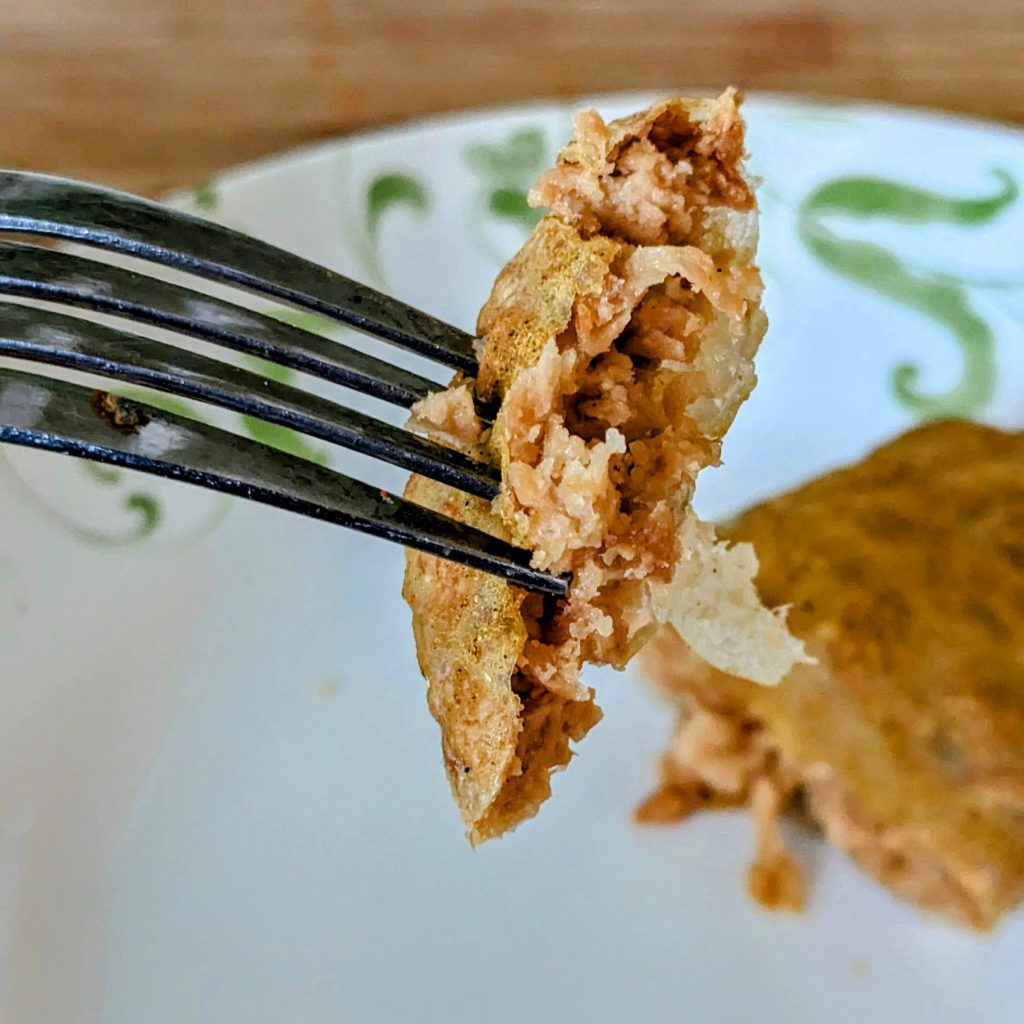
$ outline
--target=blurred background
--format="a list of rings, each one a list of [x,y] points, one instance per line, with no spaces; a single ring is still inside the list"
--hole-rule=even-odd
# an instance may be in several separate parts
[[[396,547],[169,483],[87,473],[68,459],[0,459],[0,1024],[489,1024],[504,1019],[774,1024],[1022,1024],[1024,912],[984,941],[933,925],[802,832],[798,843],[813,878],[811,914],[797,921],[762,914],[743,895],[753,835],[747,816],[705,815],[683,829],[637,830],[631,821],[670,734],[669,711],[609,670],[591,676],[608,716],[556,787],[555,802],[511,840],[470,851],[439,765],[438,731],[422,702]],[[917,105],[1024,123],[1024,0],[0,0],[0,164],[93,180],[151,195],[209,183],[222,169],[304,143],[449,110],[626,90],[746,89]],[[897,118],[808,118],[764,107],[750,127],[758,166],[773,333],[758,358],[761,383],[730,436],[727,467],[701,481],[702,511],[714,519],[836,466],[931,415],[965,415],[1016,428],[1024,423],[1024,138]],[[468,326],[500,265],[521,243],[532,220],[521,196],[569,127],[561,109],[393,140],[193,194],[195,208]],[[310,454],[293,435],[224,413],[217,423]],[[971,695],[964,702],[963,735],[989,736]],[[277,307],[273,313],[321,331],[325,321]],[[400,487],[402,473],[372,467],[374,484]],[[363,474],[367,464],[341,456],[336,466]],[[965,616],[986,613],[964,594]],[[896,590],[882,616],[900,615]]]
[[[0,164],[87,178],[151,194],[173,187],[198,184],[220,168],[307,141],[430,113],[524,99],[629,89],[740,86],[744,88],[917,104],[1016,122],[1024,121],[1024,4],[1019,0],[694,0],[428,0],[4,0],[0,45]]]

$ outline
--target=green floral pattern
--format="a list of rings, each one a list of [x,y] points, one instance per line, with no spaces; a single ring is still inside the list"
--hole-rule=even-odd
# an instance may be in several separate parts
[[[90,462],[74,462],[75,471],[99,487],[120,492],[118,503],[130,523],[120,528],[98,529],[81,525],[69,510],[55,505],[22,475],[5,452],[0,451],[0,470],[14,489],[48,522],[79,540],[96,547],[121,548],[135,545],[152,537],[166,520],[164,505],[155,494],[138,486],[146,479],[113,466]],[[194,403],[175,396],[133,387],[118,389],[121,396],[182,417],[203,420]],[[198,540],[221,524],[231,504],[231,499],[223,498],[212,514],[189,534],[190,541]]]
[[[160,499],[151,491],[136,488],[139,478],[118,468],[90,462],[76,463],[76,471],[99,487],[124,491],[118,502],[132,523],[128,528],[99,530],[79,524],[71,512],[51,503],[18,470],[4,452],[0,451],[0,469],[23,500],[31,504],[39,514],[54,526],[92,546],[118,548],[135,545],[152,537],[166,520],[166,511]],[[249,416],[239,416],[238,422],[246,434],[259,442],[322,465],[328,461],[327,449],[310,443],[306,437],[290,429]],[[374,238],[380,217],[388,207],[397,202],[407,202],[422,206],[426,201],[426,193],[410,179],[395,175],[384,175],[372,182],[368,194],[368,226]],[[205,421],[197,403],[170,395],[138,388],[120,388],[117,394],[188,419]],[[270,316],[302,329],[328,336],[338,332],[338,324],[324,317],[304,310],[281,308],[268,311]],[[277,382],[293,384],[296,374],[288,368],[251,357],[241,357],[247,368]],[[204,522],[189,533],[188,542],[196,542],[221,524],[233,504],[233,499],[222,498]],[[220,204],[217,186],[211,183],[192,192],[192,207],[199,212],[213,215]]]
[[[483,183],[484,206],[492,216],[519,224],[524,230],[529,230],[541,219],[544,211],[530,207],[526,195],[550,160],[544,134],[539,128],[523,128],[512,133],[504,142],[497,144],[478,143],[468,146],[464,153],[465,161]]]
[[[409,174],[395,173],[388,173],[375,178],[368,187],[366,201],[367,228],[372,239],[377,240],[382,215],[390,208],[397,205],[407,205],[424,213],[428,208],[429,201],[427,190],[418,180]]]
[[[892,179],[865,175],[831,177],[801,198],[784,193],[785,174],[768,172],[760,193],[767,237],[794,237],[827,270],[882,298],[914,311],[955,341],[962,368],[954,385],[941,391],[925,387],[924,366],[903,362],[888,369],[895,402],[919,418],[982,415],[991,405],[998,378],[995,316],[1000,312],[1024,324],[1024,272],[996,275],[957,269],[955,258],[940,249],[926,267],[920,263],[921,246],[908,236],[906,252],[871,228],[892,225],[945,226],[964,233],[998,223],[1019,198],[1018,180],[1007,170],[993,170],[994,187],[979,195],[946,195]],[[419,161],[413,174],[397,149],[368,159],[345,147],[339,149],[331,169],[346,191],[337,206],[339,220],[333,229],[346,256],[358,261],[351,273],[380,290],[401,293],[386,273],[385,260],[400,261],[403,237],[395,233],[399,222],[408,230],[439,230],[438,218],[445,217],[444,231],[458,230],[446,205],[434,203],[432,190],[452,187],[454,170]],[[516,121],[502,135],[456,142],[454,152],[463,165],[453,184],[467,201],[467,238],[495,265],[502,263],[544,212],[528,206],[528,192],[555,154],[549,139],[561,141],[569,132],[566,110],[530,122]],[[15,462],[0,452],[0,468],[23,499],[34,503],[45,518],[90,543],[110,547],[136,544],[155,535],[173,519],[172,511],[133,474],[94,464],[78,464],[75,472],[115,497],[124,522],[102,532],[76,524],[72,507],[53,508],[18,472]],[[849,140],[863,130],[862,115],[852,108],[780,104],[771,114],[775,128],[818,140],[827,135]],[[219,419],[263,443],[321,464],[330,461],[329,448],[293,431],[249,417],[228,417],[218,412]],[[193,211],[252,230],[252,223],[234,222],[226,184],[213,180],[193,191],[186,202]],[[347,340],[350,330],[310,311],[281,307],[268,310],[270,316],[318,335]],[[793,302],[791,253],[783,241],[766,247],[774,287]],[[194,403],[130,388],[125,395],[192,419],[202,415]],[[239,357],[250,370],[285,384],[297,383],[294,371],[255,359]],[[234,502],[227,499],[192,537],[218,524]],[[895,352],[899,338],[889,341]]]
[[[979,415],[992,400],[996,378],[994,334],[971,302],[967,282],[949,273],[916,271],[894,253],[879,244],[840,235],[832,228],[836,217],[851,220],[887,219],[907,224],[943,223],[969,227],[988,223],[1018,198],[1019,186],[1008,172],[996,169],[993,173],[1000,183],[999,191],[981,198],[959,199],[875,177],[843,177],[818,186],[800,205],[797,215],[799,236],[807,248],[830,269],[874,292],[923,313],[950,332],[959,345],[964,363],[960,380],[953,388],[941,393],[926,393],[919,388],[920,366],[904,363],[896,366],[892,375],[893,394],[901,404],[923,418],[950,416],[967,417]]]
[[[311,443],[307,437],[291,429],[250,416],[242,416],[241,421],[247,433],[255,440],[274,448],[319,464],[324,464],[329,460],[326,451],[322,448]],[[290,385],[295,383],[296,373],[288,367],[247,356],[244,360],[247,368],[264,377],[282,384]]]
[[[193,205],[197,212],[206,213],[211,213],[215,211],[219,204],[219,197],[215,183],[211,182],[204,185],[194,190],[192,197]]]
[[[120,507],[127,514],[131,524],[122,529],[110,528],[101,530],[81,525],[69,512],[47,500],[18,470],[6,454],[0,452],[0,468],[13,491],[45,520],[79,540],[97,547],[119,548],[134,545],[149,537],[157,530],[163,518],[162,505],[153,494],[145,491],[127,490],[120,499]],[[79,465],[79,471],[87,475],[97,484],[106,487],[127,487],[127,478],[119,470],[99,471],[90,462]]]
[[[431,199],[429,191],[419,178],[403,170],[389,169],[380,171],[370,178],[361,195],[361,202],[354,212],[347,209],[344,222],[339,226],[346,245],[358,258],[362,272],[362,280],[378,288],[387,288],[387,283],[382,256],[381,229],[386,213],[402,206],[424,215],[430,208]],[[333,325],[335,333],[338,325]]]

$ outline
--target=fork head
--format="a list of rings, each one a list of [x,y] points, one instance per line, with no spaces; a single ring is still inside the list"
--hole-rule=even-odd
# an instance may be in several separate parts
[[[174,345],[76,316],[23,304],[0,303],[0,356],[128,382],[225,408],[387,461],[487,500],[496,496],[501,482],[495,468],[363,412],[188,349],[186,339],[198,339],[261,358],[407,408],[442,385],[367,354],[207,294],[65,252],[0,241],[0,293],[105,314],[174,331]],[[105,462],[212,488],[397,541],[501,576],[518,585],[556,596],[565,594],[569,581],[531,568],[529,552],[309,461],[219,429],[64,381],[0,368],[0,441]],[[234,231],[147,201],[83,184],[18,172],[0,172],[0,230],[68,239],[188,271],[301,306],[459,370],[475,368],[471,335],[338,274]]]

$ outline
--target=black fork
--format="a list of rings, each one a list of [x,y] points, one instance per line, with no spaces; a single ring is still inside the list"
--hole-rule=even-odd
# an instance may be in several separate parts
[[[209,425],[49,377],[0,368],[0,441],[72,455],[188,482],[360,530],[487,571],[531,590],[564,595],[568,580],[532,569],[529,552],[336,472]],[[473,336],[323,267],[238,232],[146,200],[81,183],[28,173],[0,171],[0,232],[61,238],[159,263],[308,309],[456,370],[475,372]],[[395,425],[217,359],[85,319],[27,305],[0,302],[0,356],[101,375],[211,404],[355,450],[488,500],[497,495],[500,481],[493,468]],[[279,364],[407,408],[444,386],[362,352],[218,298],[141,274],[53,249],[0,240],[0,293],[90,310],[164,328]]]

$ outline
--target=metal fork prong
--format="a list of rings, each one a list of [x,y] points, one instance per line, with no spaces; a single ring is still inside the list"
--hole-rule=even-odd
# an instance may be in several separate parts
[[[291,253],[218,224],[134,196],[75,181],[19,171],[0,171],[0,231],[58,237],[148,260],[261,293],[313,311],[457,369],[475,373],[476,362],[471,335],[369,287]]]
[[[29,297],[94,310],[176,331],[292,368],[406,408],[444,386],[433,381],[324,337],[214,297],[128,270],[68,253],[15,242],[0,242],[0,294]]]
[[[469,565],[529,589],[557,596],[565,595],[568,581],[530,568],[530,554],[496,538],[326,468],[219,429],[63,381],[0,368],[0,442],[58,452],[186,482],[352,528]]]
[[[25,305],[0,303],[0,355],[83,371],[196,400],[262,420],[374,457],[489,500],[498,493],[500,479],[496,469],[403,429],[317,396],[212,358],[87,320]]]

